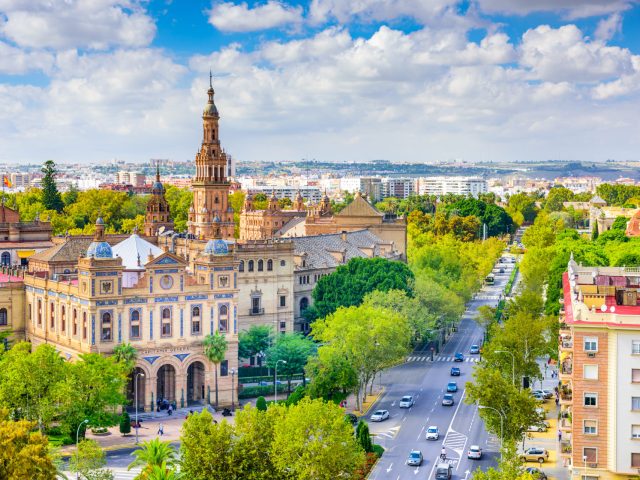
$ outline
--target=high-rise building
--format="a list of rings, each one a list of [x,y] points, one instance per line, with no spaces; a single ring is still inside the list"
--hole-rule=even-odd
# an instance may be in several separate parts
[[[118,171],[117,174],[116,183],[126,185],[131,185],[135,187],[141,187],[145,185],[146,180],[146,176],[140,172],[130,171],[126,171]]]
[[[366,197],[375,202],[379,201],[383,198],[382,191],[382,178],[376,177],[345,177],[340,179],[340,190],[351,193],[361,192]]]
[[[396,178],[390,177],[382,180],[381,191],[383,198],[389,197],[393,197],[401,199],[405,199],[414,193],[414,179],[408,178]]]
[[[475,177],[454,177],[442,176],[440,177],[421,177],[416,180],[416,190],[419,195],[434,195],[439,196],[448,194],[465,195],[471,195],[477,198],[479,194],[488,192],[487,181],[481,178]]]

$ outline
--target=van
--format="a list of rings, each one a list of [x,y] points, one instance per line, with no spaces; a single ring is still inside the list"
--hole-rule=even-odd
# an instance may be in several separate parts
[[[435,479],[438,480],[450,480],[452,477],[452,468],[451,464],[445,463],[441,463],[436,466]]]

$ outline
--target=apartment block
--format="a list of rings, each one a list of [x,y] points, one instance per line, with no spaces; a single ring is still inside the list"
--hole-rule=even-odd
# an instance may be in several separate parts
[[[395,197],[401,199],[405,199],[415,192],[414,184],[415,180],[411,178],[386,178],[382,180],[382,197]]]
[[[351,193],[361,192],[365,196],[375,202],[379,201],[383,198],[382,187],[382,179],[378,177],[345,177],[340,179],[340,190]]]
[[[488,192],[487,180],[477,177],[455,177],[443,176],[441,177],[421,177],[416,180],[416,190],[419,195],[435,195],[439,196],[448,194],[467,195],[471,195],[477,198],[479,194]]]

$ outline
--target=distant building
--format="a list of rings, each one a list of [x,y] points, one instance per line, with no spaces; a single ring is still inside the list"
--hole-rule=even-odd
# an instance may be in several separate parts
[[[477,198],[479,194],[488,192],[487,180],[477,177],[453,177],[443,176],[441,177],[421,177],[416,180],[416,189],[419,195],[433,195],[440,196],[448,194],[465,195],[470,195]]]
[[[277,232],[284,228],[293,218],[305,218],[307,213],[303,197],[299,190],[293,202],[292,209],[284,209],[280,208],[277,197],[273,193],[270,198],[266,209],[257,211],[254,207],[252,192],[247,193],[242,211],[240,215],[239,236],[239,241],[269,240],[275,238]]]
[[[340,190],[351,193],[360,192],[368,198],[375,202],[382,200],[383,196],[383,185],[382,187],[383,180],[378,177],[345,177],[340,179]]]
[[[576,193],[589,192],[595,192],[597,186],[602,183],[602,179],[598,177],[560,177],[555,179],[554,180],[554,184],[562,186]]]
[[[0,264],[7,266],[17,265],[24,266],[28,265],[28,259],[37,252],[39,252],[52,246],[51,237],[53,231],[50,221],[41,221],[39,215],[33,222],[22,222],[18,212],[1,203],[0,206]]]
[[[31,178],[31,174],[27,173],[10,173],[10,179],[12,188],[21,189],[27,188],[30,186]]]
[[[405,199],[415,192],[415,180],[410,178],[395,178],[391,177],[382,179],[381,188],[381,193],[383,198],[389,197],[393,197],[401,199]]]
[[[155,181],[152,186],[151,197],[148,202],[146,208],[145,223],[144,228],[146,236],[155,236],[164,231],[172,230],[174,225],[170,213],[170,206],[164,195],[164,188],[160,178],[159,166],[157,166]]]
[[[128,171],[118,171],[116,177],[116,183],[124,185],[131,185],[135,187],[143,187],[146,182],[146,176],[140,172]]]
[[[306,186],[301,186],[297,187],[293,186],[282,186],[260,185],[259,185],[246,188],[248,193],[254,196],[260,193],[270,197],[274,194],[276,199],[280,199],[287,198],[293,201],[295,200],[299,193],[305,201],[311,203],[316,203],[320,201],[322,197],[322,193],[318,187]]]

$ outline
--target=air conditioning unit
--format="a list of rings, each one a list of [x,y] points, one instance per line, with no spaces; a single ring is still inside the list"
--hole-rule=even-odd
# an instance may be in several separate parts
[[[595,358],[596,354],[595,352],[588,352],[587,355],[590,358]]]

